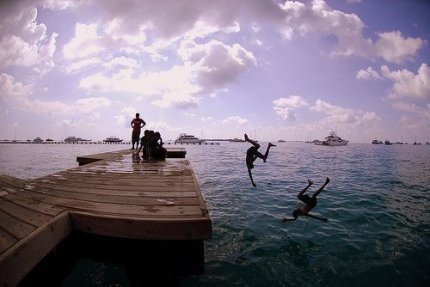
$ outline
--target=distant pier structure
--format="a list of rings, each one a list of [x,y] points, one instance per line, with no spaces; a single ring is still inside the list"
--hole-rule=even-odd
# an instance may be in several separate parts
[[[212,222],[194,173],[185,155],[184,148],[168,148],[168,158],[164,161],[147,161],[141,159],[128,150],[78,157],[79,167],[31,180],[24,180],[4,175],[0,175],[0,286],[58,286],[82,257],[104,262],[114,262],[124,267],[125,273],[131,286],[153,286],[176,285],[179,279],[189,275],[204,273],[204,241],[212,237]]]

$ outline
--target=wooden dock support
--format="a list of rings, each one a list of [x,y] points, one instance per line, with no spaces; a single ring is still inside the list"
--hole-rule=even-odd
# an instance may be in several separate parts
[[[89,241],[110,242],[110,250],[116,250],[121,255],[122,245],[135,247],[131,253],[138,254],[138,250],[148,255],[154,246],[169,247],[177,262],[186,261],[187,254],[181,254],[181,250],[191,250],[198,262],[194,272],[202,272],[204,259],[203,250],[203,240],[211,238],[212,230],[211,220],[196,179],[188,161],[182,158],[170,158],[174,156],[185,156],[185,150],[175,149],[165,161],[146,161],[135,157],[130,150],[126,150],[77,158],[81,166],[66,171],[27,181],[0,175],[0,286],[15,286],[55,247],[73,233],[82,250]],[[134,258],[136,269],[140,265],[145,266],[143,259]],[[133,276],[132,282],[140,282],[138,276]]]

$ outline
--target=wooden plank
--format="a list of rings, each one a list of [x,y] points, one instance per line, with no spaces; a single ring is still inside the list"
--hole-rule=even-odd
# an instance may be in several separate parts
[[[204,218],[175,220],[165,219],[144,219],[95,215],[90,213],[78,212],[71,212],[72,221],[75,229],[84,232],[101,235],[109,236],[113,236],[125,238],[144,238],[150,240],[202,240],[211,238],[212,228],[210,218]]]
[[[1,185],[15,186],[20,187],[24,186],[27,182],[26,180],[21,179],[6,175],[2,174],[0,174],[0,181]]]
[[[92,211],[96,213],[132,215],[146,217],[162,217],[169,216],[174,217],[189,216],[194,217],[202,215],[199,206],[144,206],[128,204],[115,204],[84,201],[82,200],[58,197],[45,194],[41,194],[36,192],[33,192],[27,196],[34,200],[50,204],[64,207],[70,210],[75,210]]]
[[[38,187],[38,193],[46,194],[59,197],[83,200],[84,201],[100,202],[116,204],[149,205],[147,206],[168,205],[177,205],[181,206],[188,205],[200,205],[196,194],[194,192],[193,196],[182,197],[182,196],[175,197],[175,196],[165,197],[150,197],[138,196],[134,193],[132,196],[120,195],[114,195],[98,193],[89,193],[82,189],[76,192],[74,191],[50,188]]]
[[[12,216],[0,210],[0,228],[2,229],[13,237],[17,239],[21,239],[28,235],[30,233],[35,229],[35,227],[28,224],[19,220]]]
[[[0,198],[0,210],[12,216],[13,216],[21,221],[33,226],[37,227],[44,224],[48,222],[53,218],[43,214],[30,209],[25,208],[21,206],[8,201],[4,198]]]
[[[0,230],[0,255],[12,246],[18,241],[8,233],[1,229]]]
[[[77,183],[75,184],[67,182],[60,183],[42,183],[37,185],[37,187],[42,188],[54,189],[67,191],[78,192],[83,191],[91,193],[92,192],[103,194],[116,194],[120,195],[135,194],[139,195],[139,192],[190,192],[195,195],[196,193],[194,187],[196,186],[192,183],[182,184],[178,183],[174,184],[170,184],[167,182],[158,184],[154,183],[150,184],[119,185],[113,183],[110,185],[102,185],[87,183]]]
[[[39,201],[31,197],[31,192],[22,192],[15,194],[9,194],[2,198],[9,201],[28,209],[34,210],[34,211],[50,216],[55,216],[59,214],[65,210],[65,208],[56,206],[51,204],[47,204]]]
[[[63,239],[71,233],[72,227],[68,212],[64,212],[58,216],[51,222],[40,227],[26,237],[15,244],[5,252],[0,255],[0,286],[16,286],[23,277],[43,258]]]

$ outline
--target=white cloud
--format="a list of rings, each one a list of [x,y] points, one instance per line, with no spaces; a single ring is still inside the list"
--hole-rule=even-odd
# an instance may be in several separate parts
[[[92,56],[96,56],[101,53],[104,49],[102,42],[102,37],[98,33],[98,24],[90,24],[88,25],[80,23],[77,23],[75,27],[75,34],[73,39],[63,47],[63,54],[65,58],[69,60],[80,59]]]
[[[135,108],[128,106],[129,107],[125,107],[120,110],[120,114],[115,116],[114,117],[116,121],[116,125],[119,127],[131,127],[130,123],[132,118],[135,116],[136,112]]]
[[[76,100],[73,104],[68,104],[58,101],[51,101],[33,100],[31,99],[32,89],[32,85],[26,85],[21,82],[16,81],[12,76],[2,73],[0,76],[0,99],[8,103],[12,103],[17,108],[36,112],[54,115],[55,114],[89,114],[101,108],[109,107],[111,102],[107,98],[101,97],[93,97]]]
[[[103,66],[111,68],[112,67],[116,67],[118,66],[128,68],[137,68],[139,65],[137,61],[133,58],[121,56],[113,59],[103,64]]]
[[[97,57],[90,57],[92,58],[88,58],[76,61],[68,64],[63,67],[64,72],[67,74],[73,74],[81,72],[84,70],[94,67],[102,63],[103,62],[101,58]]]
[[[280,98],[273,101],[274,109],[276,114],[280,116],[282,119],[291,121],[295,121],[297,117],[295,112],[293,111],[297,109],[308,106],[308,103],[304,99],[297,95],[292,95],[286,98]]]
[[[374,53],[369,53],[369,56],[377,56],[381,57],[387,61],[400,64],[406,60],[412,60],[420,48],[424,45],[425,41],[420,38],[404,38],[400,31],[394,31],[390,32],[378,33],[378,38],[376,42],[373,47],[369,47],[370,52],[374,48]],[[366,54],[366,51],[363,51],[363,54]]]
[[[380,119],[375,112],[366,112],[332,105],[318,98],[313,106],[310,107],[311,110],[316,111],[322,113],[326,116],[322,122],[329,125],[341,124],[354,125],[362,125],[373,124],[381,120]]]
[[[365,70],[362,69],[358,71],[356,77],[357,79],[372,80],[377,80],[382,79],[381,75],[375,70],[371,67],[369,67]]]
[[[249,123],[248,119],[238,116],[230,116],[222,121],[222,123],[231,125],[236,126],[243,126]]]
[[[294,1],[287,1],[279,7],[285,11],[286,15],[284,26],[281,27],[281,31],[286,39],[291,40],[294,36],[297,33],[303,36],[310,34],[320,36],[334,35],[338,41],[333,55],[355,55],[370,58],[382,58],[389,62],[400,63],[413,58],[426,42],[420,38],[403,37],[400,31],[383,32],[376,35],[376,41],[364,37],[363,30],[365,26],[361,19],[355,14],[350,14],[331,8],[324,0],[315,0],[309,5]]]
[[[402,102],[396,102],[392,104],[392,107],[398,110],[414,114],[420,118],[425,119],[427,119],[429,126],[430,124],[430,104],[427,104],[426,108],[424,108],[420,107],[415,104]]]
[[[95,92],[124,92],[131,93],[139,97],[148,97],[153,99],[152,103],[160,107],[166,107],[173,106],[179,108],[197,107],[203,96],[211,96],[215,93],[222,91],[251,66],[257,64],[254,55],[237,44],[229,46],[215,40],[204,44],[198,44],[193,41],[184,41],[178,51],[179,55],[184,62],[167,70],[158,72],[143,72],[136,69],[123,69],[110,75],[103,73],[99,73],[83,78],[78,85],[83,89]]]
[[[25,7],[17,14],[10,15],[0,20],[0,35],[2,35],[0,42],[0,68],[6,67],[11,65],[30,66],[40,66],[40,71],[46,71],[54,66],[53,58],[56,48],[56,42],[57,34],[53,32],[49,38],[46,33],[47,28],[45,24],[36,22],[37,14],[37,9]]]
[[[393,98],[395,99],[399,98],[424,99],[430,99],[430,68],[427,64],[423,63],[418,70],[417,74],[405,69],[402,70],[392,71],[385,65],[381,67],[381,71],[382,75],[388,79],[393,81],[393,86],[389,98]]]
[[[5,73],[1,73],[3,74],[0,74],[0,99],[8,102],[19,101],[24,98],[31,94],[32,89],[32,85],[26,85],[20,82],[15,82],[15,78],[10,75]]]

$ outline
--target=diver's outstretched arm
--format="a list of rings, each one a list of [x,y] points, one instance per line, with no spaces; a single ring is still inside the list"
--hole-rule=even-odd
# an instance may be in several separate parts
[[[306,216],[316,219],[326,222],[329,220],[327,218],[316,215],[311,214],[307,213],[308,214],[304,214],[302,215]]]
[[[297,218],[292,217],[288,218],[284,217],[282,219],[284,223],[288,221],[295,221]]]

